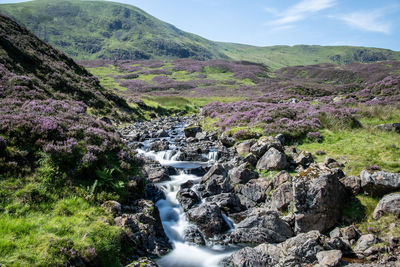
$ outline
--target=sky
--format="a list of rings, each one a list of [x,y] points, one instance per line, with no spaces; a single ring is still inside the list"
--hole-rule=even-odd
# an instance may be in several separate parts
[[[116,2],[121,2],[137,6],[152,15],[181,29],[201,36],[214,41],[240,43],[260,46],[305,44],[316,45],[349,45],[385,48],[400,51],[400,0],[263,0],[112,0]],[[20,2],[17,0],[0,0],[0,3]]]

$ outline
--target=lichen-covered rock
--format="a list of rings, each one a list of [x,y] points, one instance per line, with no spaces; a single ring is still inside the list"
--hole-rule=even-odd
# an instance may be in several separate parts
[[[345,186],[348,191],[355,195],[359,194],[361,191],[361,179],[357,176],[347,176],[339,180]]]
[[[209,238],[217,234],[220,234],[224,232],[229,229],[229,227],[222,216],[221,210],[216,204],[210,203],[203,203],[198,207],[190,209],[187,213],[189,220],[197,225],[204,235],[205,237]]]
[[[289,164],[287,160],[286,155],[282,152],[273,147],[272,147],[265,153],[257,163],[256,167],[257,169],[266,170],[283,170],[289,167]]]
[[[322,170],[315,167],[311,167],[293,177],[293,191],[295,222],[295,229],[296,233],[301,233],[316,230],[323,232],[328,230],[336,225],[339,221],[341,217],[341,212],[347,197],[347,192],[343,184],[338,180],[345,175],[339,169],[331,170]]]
[[[384,195],[395,191],[400,189],[400,173],[391,173],[380,171],[371,174],[367,171],[363,170],[360,175],[361,181],[361,186],[364,192],[369,195],[374,196],[380,197]]]
[[[383,197],[379,202],[375,209],[373,213],[373,217],[374,219],[378,219],[384,215],[387,214],[393,214],[399,217],[400,217],[400,193],[393,193]]]
[[[115,216],[121,215],[121,204],[115,201],[105,201],[101,206],[109,212],[113,214]]]
[[[272,137],[268,136],[270,137],[265,137],[260,139],[254,144],[251,146],[250,151],[253,154],[259,159],[260,158],[271,148],[274,148],[280,151],[284,151],[283,150],[282,144],[278,141],[277,141]]]
[[[266,199],[266,193],[271,183],[267,178],[260,178],[258,179],[254,179],[243,185],[239,185],[235,188],[235,192],[239,194],[240,194],[248,199],[253,201],[256,203],[260,203],[265,201]]]
[[[276,209],[280,211],[287,211],[289,206],[293,201],[293,193],[292,184],[291,182],[287,182],[281,185],[273,191],[271,199],[271,206]]]
[[[295,157],[294,156],[294,161],[296,165],[299,165],[303,167],[304,168],[306,168],[310,166],[310,164],[314,162],[314,160],[311,153],[307,151],[302,151],[302,152]]]

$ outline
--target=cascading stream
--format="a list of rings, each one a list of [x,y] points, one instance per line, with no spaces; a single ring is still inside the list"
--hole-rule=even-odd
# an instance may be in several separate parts
[[[210,151],[208,155],[204,155],[210,160],[206,163],[202,162],[178,161],[180,152],[176,150],[179,146],[175,143],[175,139],[183,135],[183,128],[183,123],[170,134],[171,138],[166,138],[170,143],[170,148],[175,148],[171,150],[157,152],[149,151],[152,142],[161,139],[154,139],[143,141],[143,149],[138,149],[138,153],[145,157],[158,161],[161,165],[174,167],[178,174],[170,176],[170,181],[155,184],[165,193],[166,199],[158,200],[156,204],[159,210],[162,223],[165,232],[173,246],[173,250],[167,255],[158,260],[157,263],[162,267],[167,266],[176,267],[180,266],[191,267],[200,266],[209,267],[218,266],[222,259],[230,255],[234,249],[218,245],[214,245],[209,242],[206,246],[201,246],[188,243],[184,241],[184,232],[191,224],[186,217],[184,211],[177,198],[177,194],[180,189],[180,185],[190,180],[195,184],[199,182],[201,177],[191,174],[187,174],[187,170],[200,167],[203,164],[210,164],[217,161],[218,152]],[[223,216],[229,226],[233,229],[233,224],[227,216]]]

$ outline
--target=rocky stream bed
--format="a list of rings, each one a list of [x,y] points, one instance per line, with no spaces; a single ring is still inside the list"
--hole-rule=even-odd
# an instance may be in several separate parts
[[[144,163],[143,174],[147,179],[145,200],[138,200],[130,206],[121,206],[117,203],[111,207],[115,214],[115,224],[126,227],[130,244],[137,247],[137,255],[143,257],[129,266],[331,266],[374,266],[378,265],[399,266],[398,256],[398,240],[380,240],[373,233],[364,235],[353,225],[342,222],[341,213],[346,202],[355,194],[362,192],[383,198],[374,212],[375,219],[387,213],[400,214],[400,194],[388,194],[400,189],[400,174],[381,172],[369,173],[365,171],[358,177],[347,177],[336,160],[327,158],[324,163],[315,163],[311,154],[286,145],[284,135],[248,140],[238,143],[229,136],[203,131],[198,125],[195,117],[169,117],[146,122],[138,122],[121,129],[120,133],[129,145],[137,150]]]

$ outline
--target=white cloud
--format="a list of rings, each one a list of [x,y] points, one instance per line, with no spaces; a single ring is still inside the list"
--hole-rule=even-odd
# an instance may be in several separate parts
[[[274,15],[278,18],[267,23],[267,25],[271,25],[279,27],[298,21],[303,20],[313,14],[323,10],[331,7],[335,5],[337,0],[303,0],[290,7],[286,10],[281,12],[275,10],[275,9],[268,8],[264,9],[269,13]]]
[[[333,17],[344,21],[348,25],[355,28],[363,30],[388,34],[391,32],[391,24],[384,20],[385,14],[384,10],[375,10],[373,11],[365,11],[355,12],[335,17]]]

